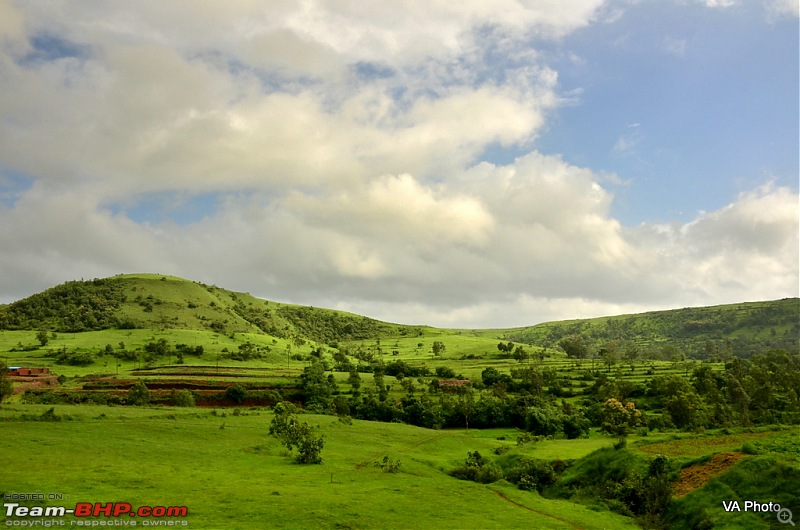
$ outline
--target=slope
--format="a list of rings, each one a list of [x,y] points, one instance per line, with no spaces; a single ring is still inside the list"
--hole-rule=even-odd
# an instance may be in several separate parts
[[[500,330],[504,339],[544,347],[554,347],[565,337],[580,336],[590,350],[627,343],[627,347],[645,351],[646,356],[652,358],[662,356],[668,359],[677,353],[685,353],[697,358],[706,358],[726,353],[749,358],[754,352],[767,348],[783,348],[796,351],[800,337],[800,298],[788,298],[774,301],[753,302],[650,312],[639,314],[545,323],[528,327]]]
[[[71,281],[0,308],[0,330],[44,330],[70,333],[110,329],[207,330],[225,334],[236,333],[259,333],[281,338],[294,338],[329,344],[341,340],[362,340],[390,336],[413,336],[420,333],[420,328],[392,324],[340,311],[278,303],[254,297],[248,293],[236,292],[176,277],[150,274],[137,274],[85,281]]]

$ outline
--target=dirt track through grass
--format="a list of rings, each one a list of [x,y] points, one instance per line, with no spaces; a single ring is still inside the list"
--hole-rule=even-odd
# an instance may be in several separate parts
[[[501,492],[496,490],[492,489],[493,492],[504,501],[509,504],[516,506],[520,508],[537,514],[537,515],[550,518],[570,527],[578,530],[582,530],[582,527],[578,526],[571,522],[561,518],[542,512],[533,509],[510,499]]]

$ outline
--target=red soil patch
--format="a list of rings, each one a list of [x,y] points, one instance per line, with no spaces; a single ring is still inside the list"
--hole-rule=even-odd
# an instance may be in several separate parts
[[[747,455],[740,453],[724,452],[715,454],[708,462],[701,464],[693,465],[682,470],[680,473],[679,479],[673,487],[673,494],[677,499],[693,491],[702,487],[712,478],[722,473],[737,463],[738,461]]]
[[[39,375],[35,376],[14,376],[7,378],[16,384],[13,387],[13,393],[16,394],[24,392],[25,390],[57,386],[59,385],[57,376],[53,375]]]

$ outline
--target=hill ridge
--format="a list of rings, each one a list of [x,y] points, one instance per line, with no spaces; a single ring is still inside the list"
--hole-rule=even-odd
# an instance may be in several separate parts
[[[170,329],[203,330],[226,334],[237,333],[265,334],[284,339],[308,340],[334,346],[340,341],[374,340],[384,337],[409,337],[449,333],[468,333],[531,345],[545,349],[557,347],[565,338],[578,337],[588,349],[645,347],[665,349],[664,355],[669,356],[676,350],[690,351],[700,358],[714,355],[725,349],[737,355],[748,356],[759,346],[797,348],[800,331],[800,299],[796,298],[661,310],[593,318],[546,322],[522,327],[465,330],[391,323],[344,311],[277,302],[179,277],[154,273],[137,273],[85,280],[69,281],[0,307],[0,330],[46,330],[58,332],[77,332],[107,329]]]

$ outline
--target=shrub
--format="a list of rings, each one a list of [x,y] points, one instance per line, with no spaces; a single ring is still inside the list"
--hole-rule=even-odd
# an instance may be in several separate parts
[[[175,406],[182,407],[193,407],[195,404],[194,395],[188,390],[182,389],[184,390],[173,391],[171,397],[172,401]]]
[[[463,480],[469,480],[486,484],[498,481],[503,478],[503,473],[499,466],[490,462],[477,451],[473,452],[468,452],[468,456],[463,466],[453,469],[450,473],[450,475]]]
[[[523,459],[518,464],[507,470],[506,475],[507,480],[517,485],[519,489],[528,490],[536,489],[541,491],[543,487],[556,483],[557,475],[552,465],[547,461],[536,459]]]
[[[374,461],[373,466],[381,468],[384,472],[393,473],[397,473],[402,463],[398,460],[391,460],[388,456],[384,456],[382,461]]]
[[[141,406],[145,405],[150,402],[151,397],[150,393],[145,384],[141,381],[137,381],[128,392],[127,400],[127,404]]]
[[[224,394],[225,398],[237,404],[241,404],[246,398],[247,392],[244,386],[238,384],[227,388]]]
[[[52,407],[40,415],[40,421],[53,422],[61,421],[62,417],[55,414],[54,407]]]

